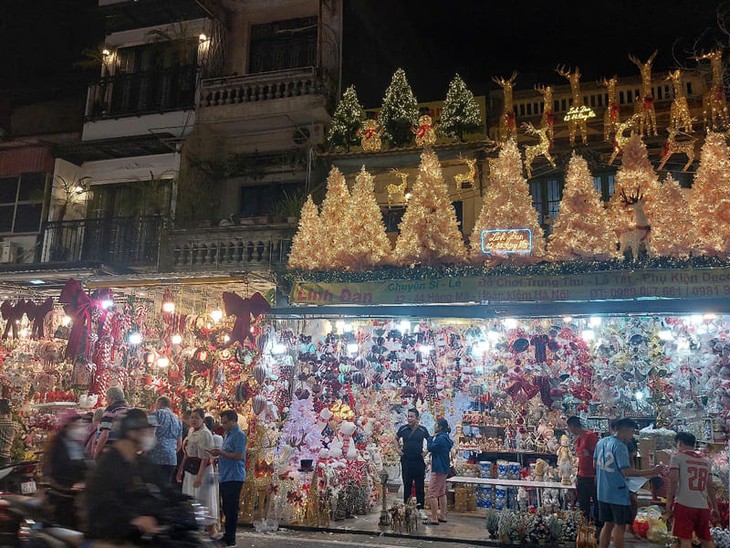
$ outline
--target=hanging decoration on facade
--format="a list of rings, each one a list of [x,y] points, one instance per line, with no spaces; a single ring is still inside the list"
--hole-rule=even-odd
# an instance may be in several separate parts
[[[572,101],[571,107],[578,109],[584,106],[582,92],[581,94],[580,79],[581,74],[578,66],[572,72],[564,66],[560,66],[555,69],[557,73],[567,79],[570,85]],[[569,137],[571,146],[575,145],[575,138],[578,131],[580,131],[583,144],[587,144],[587,130],[586,119],[572,119],[568,121],[569,133]]]
[[[499,140],[503,142],[513,138],[516,134],[516,117],[513,102],[513,85],[517,77],[517,73],[515,70],[508,79],[500,77],[493,76],[491,80],[503,88],[503,94],[504,102],[502,112],[499,121]]]
[[[620,104],[618,100],[618,96],[616,87],[619,79],[615,75],[609,79],[603,78],[600,83],[607,88],[607,107],[604,116],[604,139],[607,143],[611,141],[611,136],[617,132],[620,121]]]
[[[418,128],[411,128],[415,135],[415,142],[418,147],[425,147],[433,145],[436,141],[436,135],[435,128],[437,124],[433,123],[431,116],[427,115],[421,115],[418,120]]]
[[[379,126],[378,121],[373,119],[370,119],[363,122],[362,127],[358,132],[361,137],[361,146],[364,152],[377,152],[381,150],[382,146],[382,141],[381,137],[383,132],[383,128]]]
[[[640,114],[638,125],[640,135],[658,135],[657,129],[655,108],[654,107],[654,99],[652,87],[652,64],[659,50],[655,50],[647,60],[646,62],[642,62],[639,58],[633,55],[629,55],[629,59],[639,68],[641,76],[641,96],[635,98],[635,112]]]

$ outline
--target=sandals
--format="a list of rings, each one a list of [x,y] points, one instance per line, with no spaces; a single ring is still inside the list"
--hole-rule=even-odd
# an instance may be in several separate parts
[[[448,521],[449,520],[439,518],[438,521],[441,523],[447,523]]]
[[[428,519],[426,519],[421,522],[425,525],[439,525],[439,521],[432,521]]]

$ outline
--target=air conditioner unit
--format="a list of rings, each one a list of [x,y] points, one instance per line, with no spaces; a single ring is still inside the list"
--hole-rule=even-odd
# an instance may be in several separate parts
[[[14,263],[16,260],[18,247],[15,242],[0,242],[0,263]]]
[[[310,125],[295,127],[292,137],[293,143],[298,146],[313,145],[322,144],[324,141],[324,124],[312,124]]]

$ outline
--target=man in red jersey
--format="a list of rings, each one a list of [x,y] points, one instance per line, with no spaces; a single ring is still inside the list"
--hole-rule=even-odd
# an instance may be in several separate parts
[[[596,445],[600,437],[594,432],[584,428],[579,417],[571,416],[567,421],[567,429],[575,439],[575,449],[578,460],[578,468],[576,482],[576,489],[579,508],[587,520],[597,522],[596,473],[593,458]],[[592,500],[596,511],[591,515],[591,500]],[[598,530],[601,524],[597,523]]]

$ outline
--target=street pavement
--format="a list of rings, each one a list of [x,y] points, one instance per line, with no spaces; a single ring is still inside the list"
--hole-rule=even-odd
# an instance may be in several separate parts
[[[382,535],[371,535],[344,533],[333,533],[317,531],[303,531],[284,528],[274,533],[258,533],[254,531],[240,531],[237,536],[237,548],[318,548],[351,548],[376,546],[380,548],[402,548],[406,547],[421,548],[472,548],[478,545],[466,543],[447,542],[432,540],[390,537]]]

